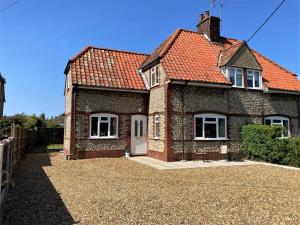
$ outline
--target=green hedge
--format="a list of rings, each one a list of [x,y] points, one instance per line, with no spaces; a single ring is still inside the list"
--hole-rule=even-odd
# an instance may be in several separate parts
[[[247,157],[248,158],[258,160],[263,160],[267,162],[275,163],[284,165],[288,165],[300,167],[300,138],[280,138],[284,128],[276,126],[260,125],[247,125],[242,128],[242,134],[243,150]]]

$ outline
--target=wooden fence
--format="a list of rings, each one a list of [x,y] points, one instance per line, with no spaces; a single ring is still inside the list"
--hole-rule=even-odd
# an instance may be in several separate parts
[[[19,126],[12,126],[11,131],[11,135],[13,138],[12,146],[13,160],[13,164],[14,166],[17,162],[23,155],[28,145],[34,142],[32,133],[29,130]]]
[[[17,162],[23,155],[28,145],[32,143],[34,137],[28,130],[18,126],[12,126],[11,131],[11,137],[0,142],[0,178],[1,182],[0,187],[0,196],[1,194],[0,203],[0,225],[2,222],[4,205],[10,186],[13,169],[13,167]]]
[[[12,173],[13,163],[13,156],[12,145],[14,141],[14,137],[13,139],[12,137],[7,139],[0,142],[0,178],[1,182],[0,189],[0,217],[0,224],[2,224],[2,222],[4,207],[5,201],[7,197],[10,185]]]

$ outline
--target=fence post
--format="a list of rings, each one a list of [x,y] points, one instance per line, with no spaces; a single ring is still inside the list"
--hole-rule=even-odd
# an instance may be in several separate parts
[[[3,173],[2,169],[3,171],[3,165],[2,167],[3,163],[3,159],[4,145],[3,143],[0,143],[0,189],[1,203],[2,205],[2,181]]]

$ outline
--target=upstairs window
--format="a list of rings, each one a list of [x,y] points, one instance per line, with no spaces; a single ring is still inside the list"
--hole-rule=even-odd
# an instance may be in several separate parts
[[[154,118],[154,138],[157,139],[159,138],[159,126],[160,122],[159,119],[159,115],[155,115]]]
[[[273,117],[266,117],[265,120],[265,124],[268,125],[277,126],[275,125],[280,126],[281,126],[285,128],[282,133],[282,137],[288,137],[290,136],[290,132],[289,119],[285,117],[271,116]]]
[[[240,68],[228,68],[227,71],[227,75],[229,79],[233,85],[233,87],[244,87],[244,85],[243,70]]]
[[[256,70],[247,70],[247,87],[251,89],[262,89],[262,79],[261,72]]]
[[[65,84],[65,91],[69,91],[67,90],[70,89],[72,85],[72,83],[71,72],[70,72],[66,75]]]
[[[105,139],[112,138],[118,138],[118,116],[110,114],[94,114],[90,116],[90,137],[93,138]]]
[[[155,86],[159,84],[159,71],[158,66],[154,66],[156,67],[151,68],[150,81],[151,87]]]
[[[199,114],[194,116],[194,126],[195,140],[219,140],[226,139],[227,137],[227,129],[226,116],[215,114]]]

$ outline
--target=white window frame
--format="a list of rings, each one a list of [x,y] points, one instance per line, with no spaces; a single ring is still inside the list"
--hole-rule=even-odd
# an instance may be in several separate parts
[[[66,76],[65,79],[65,90],[66,92],[70,89],[72,85],[71,72],[69,71]]]
[[[153,126],[154,130],[154,139],[159,139],[159,133],[160,119],[159,115],[155,115],[154,118],[154,128]]]
[[[98,114],[91,114],[90,117],[89,135],[89,138],[92,139],[118,139],[118,115],[112,114],[105,114],[102,113]],[[108,136],[100,136],[100,122],[105,123],[103,122],[108,123]],[[97,136],[92,136],[92,119],[93,117],[97,117],[98,118],[97,129]],[[111,118],[116,118],[116,134],[114,135],[110,135],[111,122]],[[105,121],[101,121],[101,117],[106,117],[108,118],[107,122]]]
[[[226,70],[226,75],[229,81],[230,81],[230,75],[229,70],[232,69],[234,70],[234,77],[235,81],[232,85],[232,87],[243,88],[245,87],[244,80],[244,75],[243,70],[242,68],[228,67]],[[236,83],[237,78],[237,74],[241,74],[242,76],[242,86],[237,86]],[[241,73],[237,73],[237,71],[238,71],[241,70]]]
[[[153,87],[159,85],[159,70],[158,66],[155,66],[151,68],[150,73],[150,87]]]
[[[282,133],[282,137],[280,138],[287,138],[291,136],[290,129],[290,119],[286,117],[278,116],[268,116],[264,118],[264,122],[266,125],[266,120],[271,120],[271,126],[275,125],[279,125],[283,127],[283,122],[284,120],[288,121],[288,136],[284,136],[283,131]],[[275,120],[279,120],[282,122],[278,123],[274,123],[273,121]]]
[[[262,75],[261,71],[257,70],[255,70],[247,69],[247,88],[250,89],[258,89],[258,90],[262,89]],[[255,87],[255,72],[258,72],[259,74],[259,87]],[[253,79],[252,82],[253,87],[249,87],[248,84],[248,77],[251,76],[252,76]],[[249,73],[250,72],[253,74],[249,75]]]
[[[194,117],[194,140],[228,140],[227,135],[227,117],[223,115],[217,114],[196,114]],[[205,124],[216,124],[216,129],[217,137],[215,138],[206,138],[205,135]],[[196,118],[202,118],[202,137],[196,137]],[[225,119],[225,137],[219,137],[219,122],[218,122],[220,118],[223,119]],[[214,118],[217,120],[215,121],[205,121],[205,118]]]

